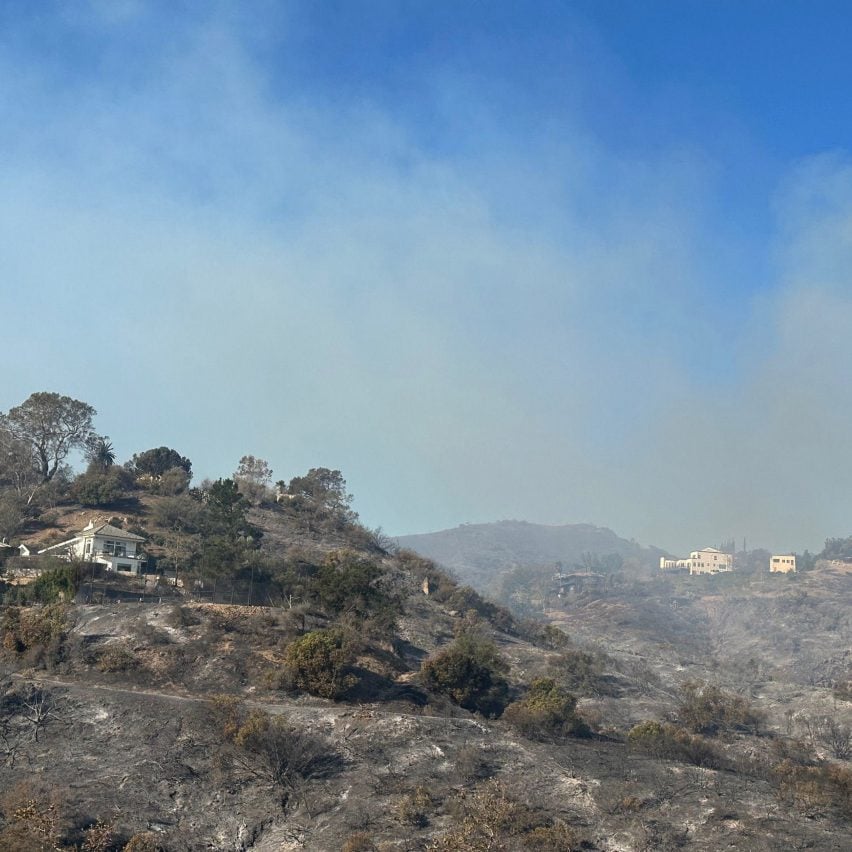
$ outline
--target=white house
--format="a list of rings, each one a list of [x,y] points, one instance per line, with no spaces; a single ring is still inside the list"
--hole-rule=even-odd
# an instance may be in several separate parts
[[[140,574],[145,556],[140,547],[145,538],[105,523],[97,526],[91,521],[82,531],[72,538],[38,551],[38,555],[54,552],[68,557],[94,562],[106,566],[108,570],[125,573]]]
[[[660,557],[660,570],[688,570],[690,567],[690,559],[669,559],[665,557]]]

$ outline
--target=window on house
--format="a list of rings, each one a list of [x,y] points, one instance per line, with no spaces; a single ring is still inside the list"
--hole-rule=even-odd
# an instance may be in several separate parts
[[[126,555],[125,543],[111,540],[106,540],[103,549],[105,554],[122,557]]]

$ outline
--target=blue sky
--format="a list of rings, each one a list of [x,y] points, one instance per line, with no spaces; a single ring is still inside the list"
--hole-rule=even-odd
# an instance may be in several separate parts
[[[819,548],[826,536],[849,534],[851,455],[845,451],[852,396],[845,377],[852,352],[852,191],[849,33],[852,11],[840,2],[468,2],[271,3],[19,2],[0,2],[0,213],[0,409],[6,410],[37,390],[57,390],[94,404],[121,457],[164,443],[191,457],[198,476],[229,475],[246,452],[260,456],[285,480],[319,464],[343,470],[365,523],[399,534],[501,518],[605,524],[629,537],[677,550],[742,537],[775,549]]]

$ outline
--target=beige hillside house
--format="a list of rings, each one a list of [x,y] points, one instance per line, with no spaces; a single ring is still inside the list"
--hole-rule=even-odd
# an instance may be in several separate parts
[[[100,564],[106,566],[107,570],[135,574],[141,573],[145,556],[141,548],[144,538],[106,523],[98,525],[91,521],[82,531],[72,538],[38,551],[38,555],[50,553]]]
[[[770,559],[770,573],[796,573],[796,557],[792,554],[783,554],[781,555],[772,555]]]
[[[714,548],[710,547],[691,552],[689,558],[676,560],[660,557],[660,570],[688,570],[690,575],[699,574],[714,574],[724,572],[729,572],[733,570],[733,555],[722,552]]]

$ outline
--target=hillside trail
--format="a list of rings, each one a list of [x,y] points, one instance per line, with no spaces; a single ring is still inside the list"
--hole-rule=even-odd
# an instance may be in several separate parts
[[[243,703],[249,708],[263,710],[274,715],[309,715],[315,717],[321,712],[328,717],[341,718],[362,718],[385,717],[394,719],[433,720],[449,723],[463,723],[474,727],[483,732],[488,732],[488,727],[477,719],[422,713],[418,714],[387,710],[365,705],[341,707],[315,702],[291,702],[261,701],[254,698],[244,698]],[[134,688],[103,684],[82,683],[77,681],[31,674],[11,673],[11,679],[33,685],[60,688],[72,693],[102,692],[131,697],[145,697],[167,701],[200,705],[208,705],[213,701],[213,696],[164,691],[144,688]]]

